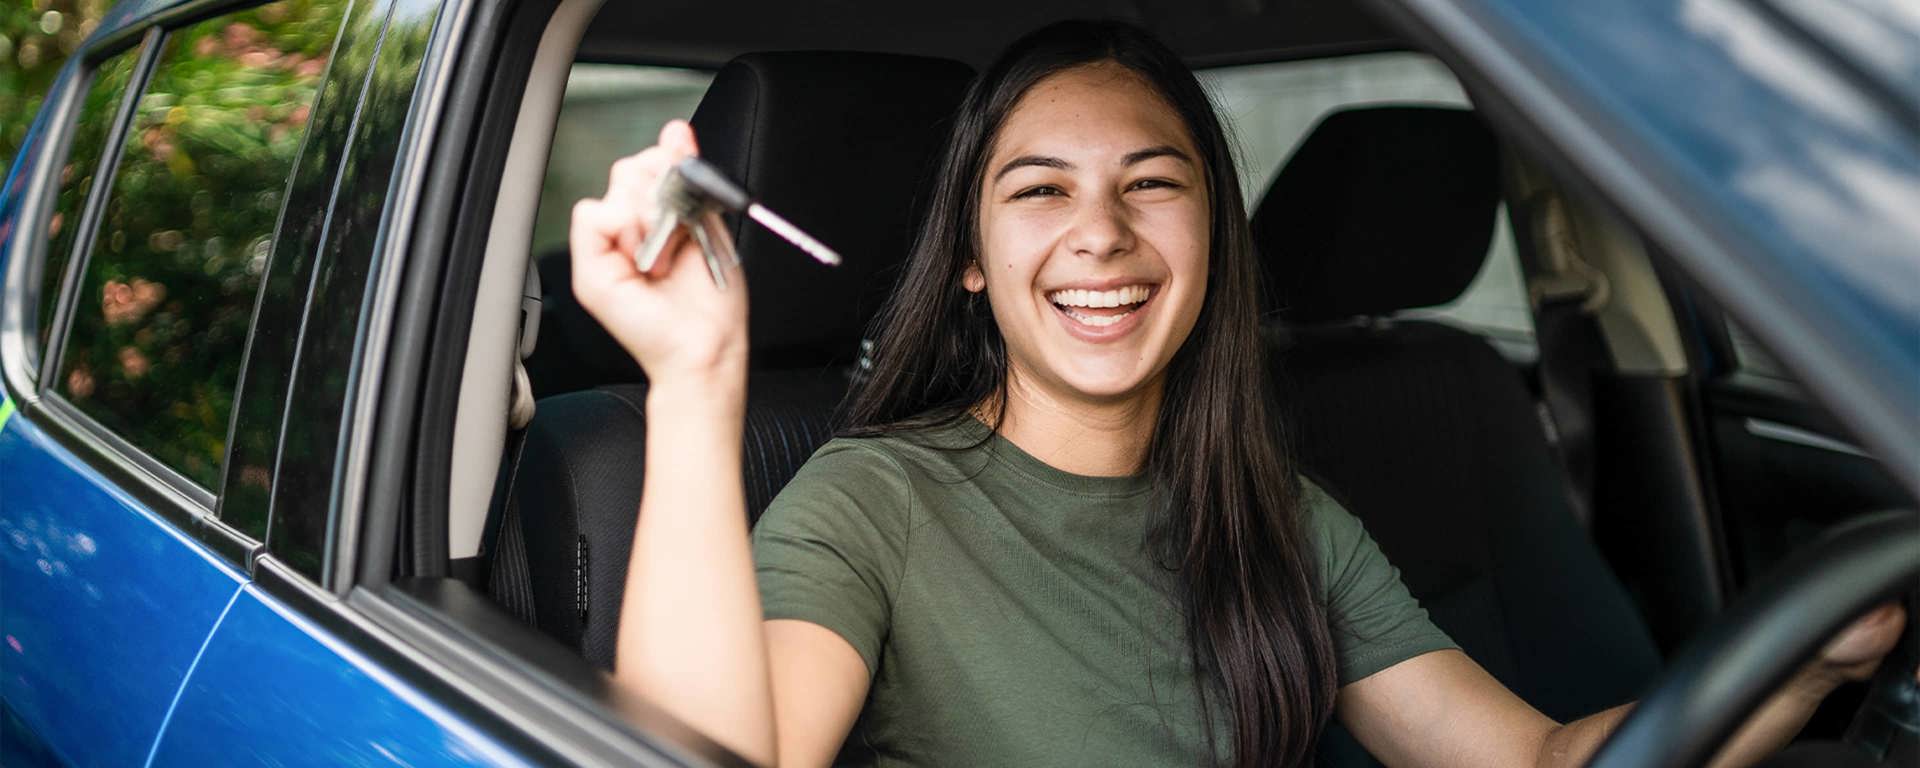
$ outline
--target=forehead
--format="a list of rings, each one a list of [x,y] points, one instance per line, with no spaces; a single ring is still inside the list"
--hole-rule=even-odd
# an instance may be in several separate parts
[[[1061,157],[1111,154],[1118,157],[1146,146],[1169,144],[1192,153],[1194,145],[1178,112],[1145,78],[1130,69],[1110,62],[1078,66],[1047,76],[1028,89],[1008,115],[995,142],[994,156],[1040,152]]]

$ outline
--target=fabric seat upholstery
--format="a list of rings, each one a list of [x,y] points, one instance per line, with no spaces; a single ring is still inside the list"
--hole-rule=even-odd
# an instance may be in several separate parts
[[[1661,661],[1643,619],[1573,514],[1566,476],[1552,451],[1521,373],[1479,336],[1438,322],[1389,317],[1398,310],[1443,304],[1462,293],[1480,269],[1490,242],[1498,201],[1498,149],[1489,131],[1467,110],[1392,107],[1348,110],[1326,118],[1292,156],[1254,214],[1255,234],[1278,324],[1272,331],[1276,385],[1302,467],[1361,519],[1435,622],[1495,677],[1550,717],[1566,721],[1633,699],[1651,679]],[[1337,725],[1322,746],[1323,765],[1374,764]]]
[[[692,119],[703,157],[746,185],[765,204],[842,252],[842,267],[824,268],[751,223],[731,222],[748,280],[751,357],[743,457],[749,516],[756,517],[812,453],[831,436],[834,412],[847,390],[860,338],[912,243],[916,193],[923,188],[972,71],[961,62],[887,54],[791,52],[744,55],[722,68]],[[595,358],[575,361],[593,386],[540,400],[507,496],[509,513],[499,552],[510,553],[524,541],[524,573],[509,562],[493,567],[493,593],[528,618],[540,629],[580,649],[589,660],[611,669],[628,559],[644,477],[646,384],[638,367],[608,338],[554,347]],[[544,320],[542,325],[605,334],[583,314],[567,324]]]

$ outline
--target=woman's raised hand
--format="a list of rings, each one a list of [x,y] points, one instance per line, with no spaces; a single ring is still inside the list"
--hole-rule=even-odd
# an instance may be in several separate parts
[[[655,390],[682,385],[704,388],[720,385],[736,392],[744,385],[747,343],[745,279],[736,265],[725,263],[728,288],[717,289],[704,265],[699,247],[682,228],[645,275],[636,268],[634,255],[658,217],[659,206],[655,196],[661,178],[681,159],[699,154],[694,135],[688,123],[676,119],[663,126],[656,145],[613,163],[605,197],[583,199],[574,205],[570,233],[572,289],[576,298],[642,366]]]

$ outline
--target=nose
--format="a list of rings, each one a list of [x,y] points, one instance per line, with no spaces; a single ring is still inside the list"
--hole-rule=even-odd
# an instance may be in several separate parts
[[[1128,212],[1124,202],[1110,195],[1086,198],[1077,211],[1064,242],[1075,255],[1103,259],[1124,255],[1135,247],[1135,238]]]

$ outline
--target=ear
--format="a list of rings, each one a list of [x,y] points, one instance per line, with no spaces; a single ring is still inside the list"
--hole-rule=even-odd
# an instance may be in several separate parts
[[[985,278],[977,259],[969,262],[963,273],[962,286],[968,291],[974,293],[982,293],[986,287]]]

